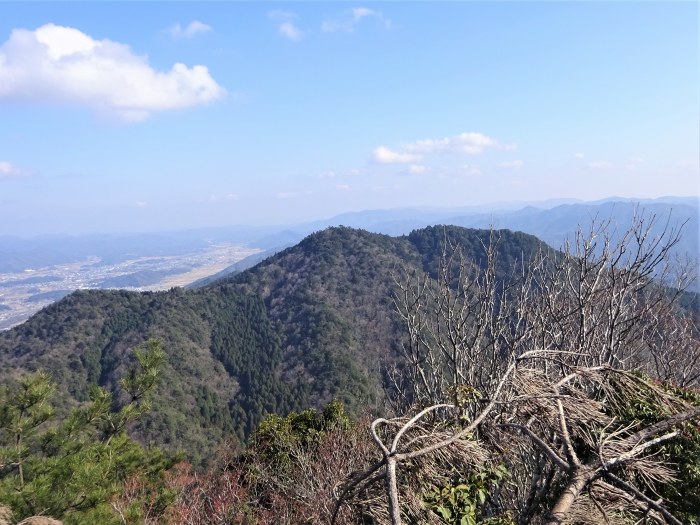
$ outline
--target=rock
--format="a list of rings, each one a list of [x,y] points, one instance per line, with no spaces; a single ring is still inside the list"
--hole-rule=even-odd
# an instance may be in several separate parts
[[[12,511],[11,513],[10,509],[4,506],[0,505],[0,525],[11,525]]]
[[[49,517],[43,516],[34,516],[25,519],[16,525],[63,525],[61,521]]]

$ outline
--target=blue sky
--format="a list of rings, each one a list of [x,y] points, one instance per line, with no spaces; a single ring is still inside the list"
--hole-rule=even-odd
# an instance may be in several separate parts
[[[0,2],[0,234],[32,235],[40,233],[157,230],[233,224],[282,224],[328,217],[343,212],[377,208],[453,206],[560,198],[598,199],[613,195],[644,198],[700,194],[699,14],[697,2],[257,2]]]

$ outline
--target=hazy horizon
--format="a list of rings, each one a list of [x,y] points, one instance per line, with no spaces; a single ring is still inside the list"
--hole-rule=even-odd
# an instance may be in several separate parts
[[[470,206],[441,207],[437,206],[409,206],[393,208],[381,208],[358,210],[347,210],[331,216],[319,216],[309,220],[283,223],[255,224],[238,223],[194,226],[179,228],[166,227],[158,229],[139,228],[130,230],[117,227],[111,229],[70,231],[45,231],[33,234],[20,234],[0,233],[0,237],[30,240],[45,238],[78,237],[105,236],[127,237],[143,235],[193,234],[198,235],[209,230],[214,231],[238,230],[250,232],[259,229],[273,235],[295,230],[306,231],[311,226],[319,224],[339,225],[355,227],[355,217],[371,221],[374,214],[380,214],[390,221],[399,220],[402,216],[407,220],[418,220],[434,214],[442,220],[454,213],[455,217],[480,216],[491,214],[495,217],[518,213],[530,208],[546,210],[575,205],[596,207],[601,204],[608,203],[629,202],[640,205],[640,211],[645,213],[645,205],[663,203],[673,205],[673,203],[694,205],[697,212],[700,206],[700,196],[696,195],[685,196],[675,195],[668,195],[646,199],[630,197],[611,196],[596,200],[587,201],[582,199],[556,198],[538,201],[514,201],[494,202]]]
[[[276,225],[309,222],[361,210],[463,207],[556,199],[594,201],[614,195],[639,199],[700,195],[700,82],[698,78],[698,2],[673,2],[75,2],[1,2],[0,11],[0,235],[36,236],[40,234],[110,232],[148,232],[234,225]]]

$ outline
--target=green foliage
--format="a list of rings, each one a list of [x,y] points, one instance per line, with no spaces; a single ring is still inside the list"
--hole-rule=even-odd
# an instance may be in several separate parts
[[[346,429],[350,427],[350,420],[345,411],[344,405],[339,401],[332,401],[320,412],[314,409],[309,409],[299,412],[292,412],[284,417],[274,414],[267,417],[260,423],[253,437],[251,445],[259,455],[276,468],[287,471],[293,463],[292,455],[296,449],[304,449],[315,443],[323,434],[333,429]]]
[[[241,461],[254,466],[243,472],[244,486],[221,484],[250,492],[250,509],[261,501],[269,511],[293,490],[301,491],[300,476],[309,475],[311,464],[333,478],[339,471],[326,472],[341,452],[349,468],[356,453],[347,445],[349,420],[345,414],[371,411],[381,403],[383,373],[395,362],[404,330],[391,302],[396,273],[437,275],[446,239],[475,264],[468,269],[478,276],[492,235],[498,237],[496,281],[507,280],[516,266],[544,246],[535,237],[503,230],[495,232],[438,226],[396,238],[345,228],[330,228],[240,274],[196,290],[173,289],[166,292],[79,291],[46,308],[19,327],[0,333],[0,380],[9,384],[17,373],[33,372],[0,392],[0,500],[8,502],[20,517],[35,512],[52,513],[70,523],[111,523],[116,519],[111,504],[117,504],[129,524],[161,515],[175,494],[160,483],[171,458],[154,449],[141,447],[126,434],[173,449],[184,449],[198,467],[227,436],[235,448],[248,440],[249,448]],[[509,523],[509,518],[492,516],[489,498],[503,481],[494,471],[477,471],[432,490],[424,500],[446,523]],[[656,487],[687,523],[695,523],[700,503],[695,495],[700,484],[700,433],[696,425],[684,423],[677,438],[655,451],[679,467],[681,479],[672,486]],[[642,389],[629,402],[619,403],[614,418],[626,424],[650,424],[666,416],[663,407]],[[465,407],[483,401],[484,393],[466,385],[449,392],[458,406]],[[169,357],[153,342],[133,354],[128,350],[153,336],[163,340]],[[578,439],[579,458],[594,453]],[[696,404],[692,392],[673,393]],[[307,493],[297,501],[312,501]],[[53,383],[58,393],[52,400]]]
[[[655,454],[677,468],[676,478],[673,483],[655,484],[649,496],[662,495],[671,512],[690,525],[700,525],[700,494],[697,489],[700,485],[700,422],[689,420],[678,426],[678,436],[655,448]],[[666,399],[661,399],[640,382],[636,390],[623,401],[611,405],[619,408],[610,413],[622,422],[638,427],[652,425],[665,419],[671,415],[665,405]],[[670,399],[680,400],[695,406],[700,406],[700,392],[690,388],[682,388],[667,384],[662,384],[663,389],[668,393]],[[646,375],[634,373],[643,379],[651,381]]]
[[[17,519],[40,514],[62,519],[66,525],[111,524],[121,523],[110,504],[110,499],[121,493],[126,478],[137,475],[152,481],[153,490],[158,492],[156,480],[175,460],[156,449],[145,449],[125,434],[124,429],[147,409],[147,396],[155,385],[165,355],[158,341],[150,341],[134,352],[139,365],[128,372],[122,382],[126,402],[116,402],[110,393],[96,386],[91,390],[89,403],[75,409],[63,420],[52,423],[50,399],[54,389],[48,374],[41,372],[22,378],[14,387],[5,387],[0,396],[0,501],[9,506]]]
[[[672,484],[667,484],[660,488],[660,493],[668,499],[670,510],[684,522],[690,525],[700,525],[700,493],[698,489],[700,485],[700,423],[696,421],[688,421],[680,425],[678,437],[662,448],[661,453],[665,455],[670,463],[675,464],[678,471],[677,478]],[[696,406],[700,406],[700,391],[688,388],[680,388],[668,385],[668,390],[679,398]]]
[[[239,453],[229,445],[220,448],[214,464],[204,472],[195,474],[184,463],[176,468],[175,484],[180,488],[177,499],[168,511],[169,525],[260,524],[329,524],[334,512],[340,485],[354,472],[364,469],[369,461],[374,458],[374,444],[366,430],[367,420],[351,423],[341,402],[334,401],[319,411],[311,410],[292,413],[286,416],[272,415],[264,419],[249,441],[245,452]],[[357,516],[346,506],[341,511],[337,525],[355,525],[370,522]]]
[[[236,396],[232,401],[230,415],[234,431],[241,441],[248,436],[266,413],[271,413],[283,408],[290,395],[288,387],[280,380],[276,373],[282,357],[279,339],[273,329],[267,316],[264,303],[257,296],[236,295],[214,312],[212,321],[211,352],[220,361],[231,376],[237,380],[240,388]]]
[[[78,402],[90,401],[90,384],[97,383],[116,398],[125,364],[130,360],[127,349],[152,336],[164,340],[170,357],[162,372],[164,380],[152,397],[159,410],[145,414],[131,430],[148,442],[186,451],[197,465],[232,431],[243,444],[266,414],[321,407],[333,399],[341,399],[351,414],[375,407],[380,402],[383,364],[400,345],[400,329],[391,305],[392,273],[400,264],[421,269],[421,255],[407,238],[394,238],[346,228],[333,228],[311,236],[306,241],[231,279],[194,291],[174,289],[167,292],[79,291],[49,307],[16,329],[0,334],[0,371],[49,369],[60,392],[56,408],[63,416]]]
[[[419,272],[440,259],[445,228],[439,227],[396,238],[343,227],[324,230],[246,271],[199,289],[140,293],[117,290],[81,290],[49,306],[18,327],[0,333],[0,381],[8,381],[15,371],[49,370],[59,394],[54,401],[57,414],[65,417],[77,404],[90,402],[93,383],[110,393],[115,403],[123,403],[129,398],[120,384],[133,357],[128,350],[152,337],[162,340],[169,356],[161,371],[162,381],[150,397],[159,410],[146,412],[128,430],[145,442],[161,445],[172,450],[184,449],[195,464],[202,465],[221,442],[233,433],[239,445],[244,443],[266,415],[322,407],[334,399],[342,400],[351,415],[378,408],[382,400],[384,372],[400,350],[403,328],[391,301],[395,272],[400,268]],[[489,232],[450,228],[448,234],[463,244],[468,256],[484,252],[481,242]],[[534,238],[503,231],[500,247],[512,246],[512,257],[529,254],[540,245]]]
[[[474,471],[465,476],[459,476],[455,482],[446,486],[432,489],[427,492],[424,499],[426,506],[440,516],[444,523],[452,525],[514,525],[514,520],[509,516],[486,516],[484,510],[490,494],[507,479],[508,475],[507,469],[502,465],[489,469],[485,468]]]
[[[26,464],[30,457],[31,451],[29,446],[38,434],[38,427],[48,420],[53,412],[49,402],[54,389],[46,373],[39,373],[22,378],[14,391],[4,387],[0,393],[0,472],[7,470],[15,470],[17,478],[17,483],[20,489],[24,488]]]
[[[484,268],[487,262],[487,256],[486,249],[492,241],[497,241],[496,271],[499,279],[507,278],[518,262],[527,261],[538,249],[550,249],[536,237],[520,232],[514,232],[507,230],[469,229],[447,225],[438,225],[415,230],[408,236],[408,240],[414,245],[422,256],[423,270],[434,278],[438,275],[439,266],[445,250],[449,252],[450,246],[460,246],[464,254],[468,256],[479,268]]]

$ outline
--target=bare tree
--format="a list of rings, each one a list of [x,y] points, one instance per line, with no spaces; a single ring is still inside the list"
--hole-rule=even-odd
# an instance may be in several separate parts
[[[626,368],[642,353],[653,351],[655,344],[647,335],[653,332],[652,328],[668,318],[679,295],[685,292],[695,276],[686,268],[673,263],[672,251],[681,239],[681,228],[672,226],[669,217],[657,236],[651,235],[660,219],[654,215],[648,216],[638,210],[629,228],[618,233],[610,221],[592,222],[588,233],[578,229],[573,243],[566,243],[561,254],[551,254],[548,264],[539,264],[536,276],[539,292],[530,308],[538,317],[533,319],[540,346],[553,349],[557,348],[575,352],[575,364],[593,366],[603,364]]]
[[[469,391],[474,395],[489,396],[498,385],[501,377],[513,358],[532,348],[531,327],[528,323],[527,312],[536,282],[535,273],[546,259],[544,254],[528,264],[521,260],[520,265],[512,268],[510,279],[498,279],[496,267],[500,236],[498,232],[491,231],[488,243],[482,243],[484,267],[466,257],[456,239],[444,238],[444,250],[436,280],[426,276],[406,275],[395,278],[397,291],[394,299],[395,307],[405,325],[408,337],[402,348],[404,360],[392,373],[393,390],[389,395],[398,413],[443,402]]]
[[[660,447],[679,438],[679,428],[700,418],[699,402],[639,373],[645,372],[681,387],[697,384],[700,371],[697,312],[678,307],[677,300],[690,284],[691,272],[682,272],[672,281],[671,254],[681,232],[667,221],[660,235],[651,235],[657,218],[639,213],[630,227],[617,235],[610,223],[594,223],[588,235],[578,232],[574,242],[558,253],[543,247],[533,260],[520,260],[505,279],[496,271],[500,234],[492,230],[480,265],[464,256],[457,240],[448,237],[436,280],[422,274],[397,277],[396,307],[408,331],[402,360],[392,372],[392,397],[397,413],[411,413],[415,416],[374,420],[370,432],[383,457],[375,465],[349,479],[337,503],[365,498],[382,481],[387,505],[374,511],[375,522],[399,525],[403,520],[416,521],[423,498],[421,483],[410,486],[401,483],[424,467],[416,464],[438,454],[437,466],[457,473],[482,464],[506,463],[511,480],[493,489],[487,498],[495,512],[518,523],[622,523],[631,515],[658,523],[680,523],[654,491],[674,479],[674,470]],[[640,419],[629,407],[642,403],[647,415]]]

